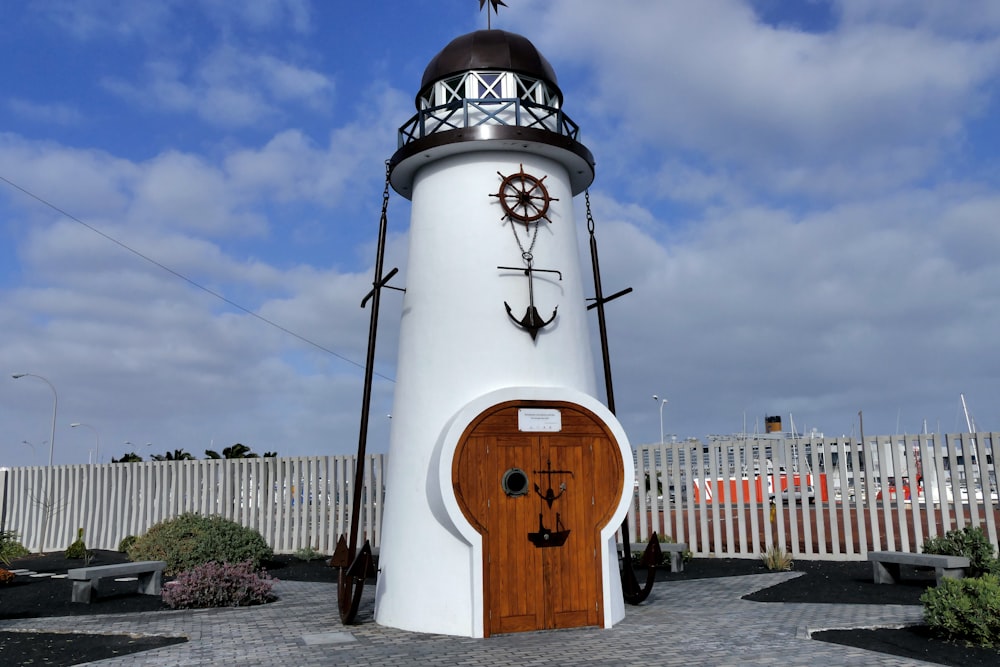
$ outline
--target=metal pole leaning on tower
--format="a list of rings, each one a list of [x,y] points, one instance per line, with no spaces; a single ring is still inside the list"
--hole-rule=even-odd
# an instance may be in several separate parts
[[[347,625],[353,623],[357,613],[366,578],[374,574],[373,554],[368,538],[359,552],[357,548],[361,509],[369,418],[381,290],[398,271],[396,267],[383,277],[383,266],[387,227],[387,210],[389,198],[389,181],[390,167],[387,160],[381,215],[379,226],[373,288],[361,301],[362,309],[371,300],[370,321],[360,425],[358,451],[355,464],[355,473],[350,531],[348,540],[342,535],[330,564],[340,568],[338,583],[338,605],[342,622]]]

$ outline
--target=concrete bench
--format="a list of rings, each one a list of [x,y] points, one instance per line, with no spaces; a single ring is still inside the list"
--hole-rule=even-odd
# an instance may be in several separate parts
[[[661,551],[669,555],[671,572],[683,572],[684,554],[688,549],[687,543],[659,543]],[[630,553],[640,552],[644,552],[648,543],[632,543],[630,546]],[[619,553],[623,549],[620,543],[618,546]]]
[[[968,557],[946,555],[885,551],[869,552],[868,559],[873,565],[873,576],[875,584],[894,584],[900,579],[900,565],[906,565],[916,567],[934,568],[936,583],[939,586],[943,578],[959,579],[964,578],[966,569],[971,565]]]
[[[67,578],[73,581],[72,601],[89,604],[98,592],[101,579],[136,576],[138,580],[138,593],[149,595],[159,595],[161,591],[162,573],[166,565],[165,561],[139,561],[125,563],[69,569],[67,573]]]

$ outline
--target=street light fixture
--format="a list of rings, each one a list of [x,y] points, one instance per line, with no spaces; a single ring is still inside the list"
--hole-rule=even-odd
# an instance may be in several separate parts
[[[77,423],[71,423],[70,426],[74,428],[83,426],[84,427],[89,428],[94,431],[96,438],[96,454],[95,452],[96,463],[100,465],[100,435],[98,431],[94,426],[84,423],[75,422]]]
[[[664,405],[668,403],[668,399],[659,399],[658,395],[653,394],[652,398],[657,401],[661,401],[659,407],[660,427],[661,445],[665,444],[664,443],[664,438],[663,415],[663,409]]]
[[[53,384],[48,380],[42,376],[30,373],[18,373],[12,375],[12,379],[19,379],[23,377],[34,377],[43,381],[49,386],[53,394],[53,409],[51,430],[49,460],[49,466],[53,466],[54,449],[54,445],[58,399],[57,393]]]
[[[45,495],[42,501],[43,505],[43,510],[40,516],[41,525],[38,534],[38,552],[42,554],[45,544],[45,538],[53,505],[52,486],[52,470],[54,455],[54,446],[58,400],[57,392],[53,384],[47,379],[39,375],[30,373],[18,373],[11,376],[16,380],[25,377],[34,377],[41,380],[47,384],[53,393],[53,408],[50,441],[49,462],[50,471],[46,478],[46,484]]]
[[[130,441],[124,441],[124,444],[134,449],[130,452],[138,456],[138,453],[134,450],[139,446],[134,443]],[[145,447],[148,448],[152,446],[152,442],[145,443]],[[141,456],[140,459],[141,461]]]
[[[0,467],[0,472],[2,472],[4,478],[3,482],[2,505],[2,510],[0,510],[0,536],[5,535],[6,531],[7,501],[8,483],[10,471],[9,467]]]

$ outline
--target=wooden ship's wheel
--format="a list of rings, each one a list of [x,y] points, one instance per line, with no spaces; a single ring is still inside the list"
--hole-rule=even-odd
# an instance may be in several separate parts
[[[498,197],[506,217],[512,220],[528,224],[544,219],[551,222],[547,215],[552,201],[559,200],[550,196],[544,183],[545,177],[539,178],[525,172],[521,164],[520,171],[506,176],[498,172],[503,180],[497,193],[491,196]]]

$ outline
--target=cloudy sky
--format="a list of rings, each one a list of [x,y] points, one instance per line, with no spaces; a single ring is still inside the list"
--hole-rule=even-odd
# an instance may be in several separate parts
[[[617,0],[508,0],[493,26],[526,35],[554,65],[569,113],[598,162],[591,192],[606,294],[631,285],[635,292],[607,306],[618,415],[636,446],[666,437],[762,430],[764,415],[780,415],[798,430],[851,435],[863,410],[865,434],[966,430],[962,392],[979,430],[998,430],[1000,315],[1000,4],[992,0]],[[55,463],[84,463],[133,450],[145,456],[182,448],[197,455],[238,442],[282,455],[347,454],[357,447],[368,312],[358,306],[371,281],[385,161],[396,149],[396,131],[410,116],[424,66],[452,38],[487,25],[475,0],[246,0],[15,0],[4,3],[0,27],[0,366],[0,465],[45,464],[49,454],[53,392],[31,372],[58,390]],[[369,449],[386,451],[401,298],[387,292],[383,302]],[[409,203],[394,193],[390,200],[388,266],[404,266]]]

